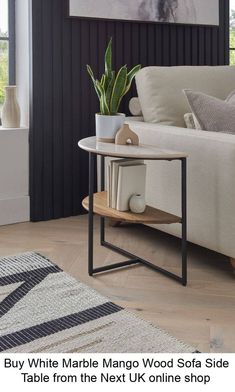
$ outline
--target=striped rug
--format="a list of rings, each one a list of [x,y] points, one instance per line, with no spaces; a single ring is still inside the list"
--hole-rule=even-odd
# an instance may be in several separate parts
[[[131,314],[87,286],[71,277],[50,261],[41,255],[36,253],[24,254],[0,259],[0,352],[19,353],[76,353],[80,352],[87,353],[131,353],[135,352],[148,353],[172,353],[195,352],[195,349],[177,340],[158,328],[146,322]]]

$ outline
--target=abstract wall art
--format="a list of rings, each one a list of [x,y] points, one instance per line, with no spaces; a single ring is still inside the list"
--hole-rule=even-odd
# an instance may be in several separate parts
[[[208,25],[219,25],[219,0],[70,0],[69,5],[69,15],[74,17],[89,18],[134,21],[151,22],[174,23]]]

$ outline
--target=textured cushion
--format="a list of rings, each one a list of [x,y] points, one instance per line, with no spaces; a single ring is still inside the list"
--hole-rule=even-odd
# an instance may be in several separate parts
[[[186,113],[184,116],[184,118],[185,124],[188,129],[197,129],[201,130],[200,124],[199,123],[195,115],[193,114],[195,113]]]
[[[199,123],[202,129],[208,131],[230,133],[235,134],[235,109],[234,104],[229,102],[218,99],[199,92],[195,92],[191,90],[184,90],[188,100],[189,104]]]
[[[189,112],[189,106],[187,100],[182,92],[183,89],[190,89],[200,91],[206,94],[225,100],[228,95],[235,86],[235,66],[221,66],[217,67],[201,66],[155,67],[147,67],[140,70],[136,76],[136,83],[141,106],[145,122],[158,123],[166,125],[173,125],[181,127],[185,127],[184,120],[184,114]]]
[[[186,113],[184,116],[184,118],[185,124],[188,129],[194,129],[201,130],[201,127],[199,123],[195,114],[193,113]],[[235,105],[235,91],[233,91],[233,92],[229,94],[228,99],[227,97],[226,102],[228,102],[234,105]]]

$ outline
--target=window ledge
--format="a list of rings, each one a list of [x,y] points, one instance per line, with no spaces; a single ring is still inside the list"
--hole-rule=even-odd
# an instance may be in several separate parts
[[[29,128],[28,127],[12,128],[7,128],[0,126],[0,131],[4,131],[5,132],[10,131],[8,132],[12,132],[16,131],[14,132],[25,131],[29,131]]]

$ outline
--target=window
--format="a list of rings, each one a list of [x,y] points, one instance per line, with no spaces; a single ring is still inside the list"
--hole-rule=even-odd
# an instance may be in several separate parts
[[[9,84],[15,84],[15,0],[0,0],[0,110],[4,101],[4,87]]]
[[[230,65],[235,65],[235,0],[230,0]]]

